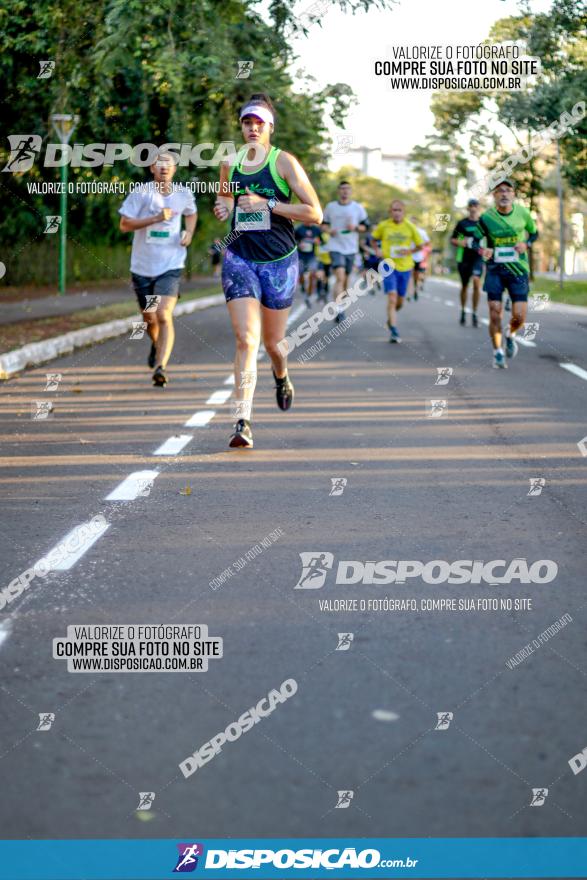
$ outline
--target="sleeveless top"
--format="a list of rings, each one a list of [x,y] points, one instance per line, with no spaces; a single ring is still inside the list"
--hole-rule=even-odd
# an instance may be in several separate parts
[[[296,242],[292,220],[271,212],[268,219],[263,211],[245,215],[238,208],[238,195],[246,195],[246,188],[264,198],[268,199],[275,197],[278,202],[291,203],[291,191],[289,186],[277,171],[276,162],[281,151],[275,147],[271,147],[262,166],[251,172],[247,172],[242,169],[242,163],[249,146],[245,146],[239,151],[236,163],[232,165],[229,174],[229,181],[233,184],[232,192],[235,202],[231,223],[231,230],[233,238],[227,249],[244,259],[258,263],[266,263],[282,259],[296,250]],[[238,184],[238,189],[233,185]]]

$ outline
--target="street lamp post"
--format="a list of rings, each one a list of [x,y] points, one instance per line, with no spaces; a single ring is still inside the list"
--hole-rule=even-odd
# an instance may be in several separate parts
[[[61,166],[61,180],[60,209],[61,220],[59,234],[59,256],[58,273],[59,279],[58,290],[60,296],[66,293],[66,259],[67,237],[67,196],[68,174],[68,164],[66,160]],[[80,117],[67,114],[52,114],[50,120],[61,144],[67,146]]]
[[[561,291],[563,290],[565,265],[565,229],[564,210],[563,189],[561,167],[560,145],[557,138],[556,143],[557,166],[556,164],[557,174],[557,193],[559,205],[559,286]]]
[[[450,197],[450,202],[449,213],[450,217],[444,244],[444,262],[447,267],[450,260],[450,252],[451,222],[453,215],[454,204],[456,196],[456,183],[458,172],[458,168],[451,166],[445,167],[445,173],[448,177]]]

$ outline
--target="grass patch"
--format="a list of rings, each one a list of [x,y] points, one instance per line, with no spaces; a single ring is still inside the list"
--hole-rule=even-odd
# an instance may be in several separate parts
[[[131,317],[139,313],[136,301],[130,297],[128,301],[75,312],[75,313],[8,324],[0,325],[0,352],[5,352],[22,347],[27,344],[37,342],[73,331],[97,324],[119,319]],[[218,286],[211,286],[183,293],[180,302],[185,302],[220,292]]]
[[[587,306],[587,280],[565,280],[562,292],[557,280],[539,277],[534,280],[532,287],[533,293],[549,293],[551,300],[578,306]]]
[[[552,301],[581,306],[587,306],[587,280],[564,280],[564,285],[561,292],[558,280],[541,277],[536,277],[531,284],[531,293],[548,293]],[[460,282],[460,278],[457,273],[452,273],[442,276],[429,276],[434,280],[450,280]]]

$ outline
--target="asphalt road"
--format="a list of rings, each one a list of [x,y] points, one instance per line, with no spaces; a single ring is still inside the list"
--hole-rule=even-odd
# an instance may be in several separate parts
[[[289,414],[277,410],[267,358],[261,361],[254,418],[255,450],[229,452],[230,402],[208,403],[215,391],[228,391],[233,345],[224,306],[179,318],[169,387],[151,388],[146,341],[115,339],[24,374],[0,388],[3,587],[42,558],[77,526],[102,513],[110,527],[68,568],[37,577],[0,612],[2,829],[4,838],[360,837],[583,836],[587,773],[572,773],[568,761],[587,746],[585,546],[587,459],[576,444],[587,435],[587,377],[560,367],[567,362],[587,371],[587,312],[552,306],[529,317],[541,327],[505,372],[492,369],[486,328],[459,327],[456,286],[429,280],[424,298],[407,304],[400,318],[403,344],[388,344],[382,295],[359,299],[350,328],[300,365],[307,343],[290,356],[297,397]],[[224,656],[203,672],[69,673],[65,661],[52,658],[52,639],[65,636],[67,625],[204,624],[223,641]],[[512,560],[553,560],[559,571],[550,583],[426,583],[418,576],[399,584],[335,584],[339,561]],[[297,692],[186,779],[178,765],[288,678],[296,680]],[[300,553],[332,554],[332,567],[320,589],[294,589],[302,573]],[[417,610],[328,610],[323,600],[414,599]],[[105,500],[130,474],[158,470],[149,492],[132,500]],[[423,599],[497,600],[498,610],[425,610]],[[192,438],[176,456],[153,453],[175,434]],[[48,419],[32,419],[31,402],[50,400],[55,408]],[[199,411],[216,413],[204,427],[184,427],[189,418]],[[510,669],[506,662],[535,640],[538,647]],[[63,374],[57,391],[44,391],[49,371]],[[137,810],[140,792],[156,793],[149,810]],[[533,788],[549,790],[543,805],[530,807]],[[551,637],[539,635],[566,615],[572,619]],[[430,399],[448,403],[440,417],[430,417]],[[40,712],[55,715],[49,730],[37,730]],[[339,791],[353,791],[350,807],[336,808]],[[448,729],[437,729],[438,713],[453,712]],[[337,650],[340,633],[354,633],[349,649]],[[436,385],[439,367],[453,369],[447,384]],[[337,478],[346,479],[343,494],[330,494]],[[528,495],[533,479],[545,480],[540,493]],[[523,598],[532,608],[514,608]]]

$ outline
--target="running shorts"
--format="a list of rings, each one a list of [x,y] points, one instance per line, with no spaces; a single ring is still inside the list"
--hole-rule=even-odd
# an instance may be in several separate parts
[[[483,289],[487,292],[489,301],[502,301],[503,290],[507,290],[511,298],[512,302],[527,302],[529,291],[529,280],[527,274],[519,275],[515,275],[508,270],[501,268],[492,268],[487,270]]]
[[[370,270],[378,271],[379,264],[380,262],[380,258],[376,256],[371,256],[364,258],[363,263],[365,269],[367,270],[372,269]]]
[[[181,269],[173,269],[166,272],[161,275],[153,277],[144,276],[131,273],[133,287],[141,310],[144,311],[147,307],[148,299],[153,296],[179,297],[179,288],[182,271]]]
[[[259,263],[244,259],[228,249],[225,253],[222,270],[222,282],[224,294],[227,302],[241,298],[255,298],[264,306],[271,309],[283,309],[291,306],[298,282],[299,274],[298,250],[281,259],[265,263]]]
[[[426,271],[426,267],[422,261],[414,261],[414,272],[418,273]]]
[[[350,275],[354,267],[356,254],[344,254],[334,251],[330,251],[331,263],[333,269],[344,268],[347,275]]]
[[[383,289],[384,293],[397,292],[400,297],[404,297],[407,292],[409,282],[412,274],[412,269],[403,271],[394,270],[388,275],[383,278]]]
[[[298,252],[300,268],[300,274],[304,274],[307,272],[314,272],[318,271],[319,267],[318,261],[316,257],[313,253],[306,253]]]
[[[458,271],[463,285],[467,285],[472,276],[479,277],[483,274],[483,268],[484,264],[483,260],[480,258],[476,260],[468,262],[461,262],[457,264]]]

